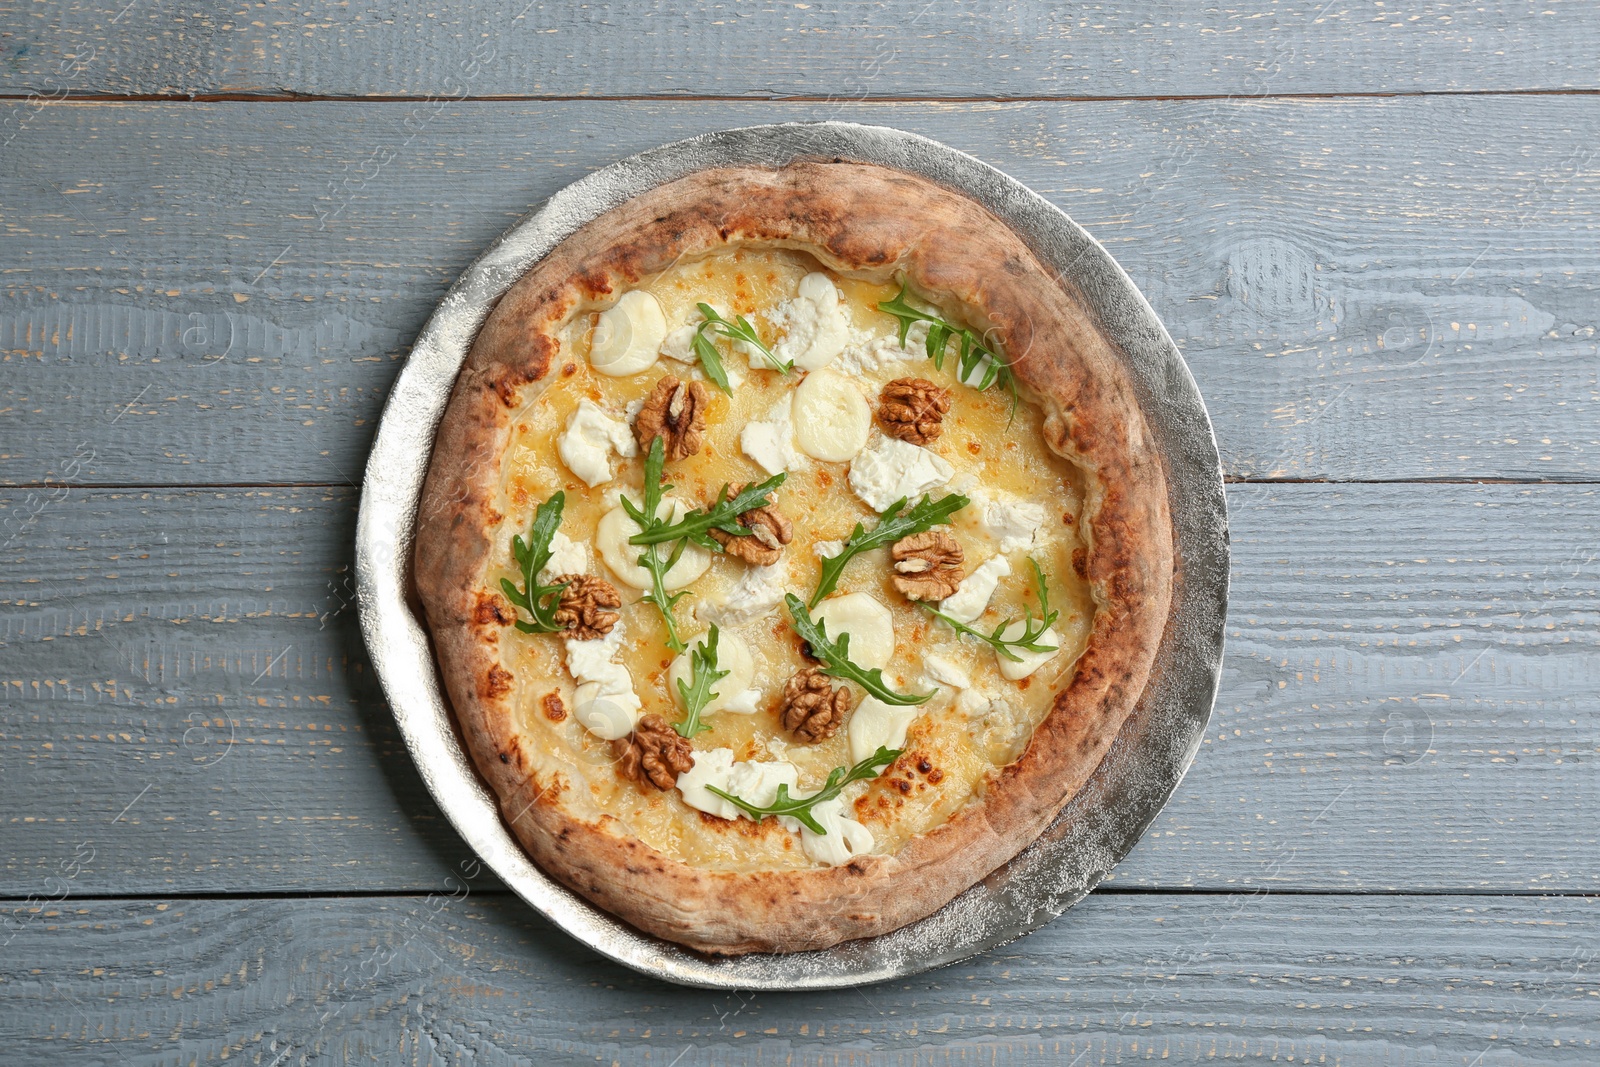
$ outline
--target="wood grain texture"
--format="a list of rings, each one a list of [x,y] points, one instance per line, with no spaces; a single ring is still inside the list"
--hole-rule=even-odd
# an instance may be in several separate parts
[[[714,1067],[730,1063],[926,1067],[1212,1062],[1481,1067],[1592,1062],[1600,1045],[1600,1003],[1593,975],[1600,920],[1594,899],[1392,899],[1244,894],[1128,896],[1098,893],[1042,931],[970,962],[877,987],[820,994],[723,993],[670,987],[613,966],[570,941],[513,897],[440,894],[429,898],[235,901],[61,901],[38,910],[9,908],[0,1041],[16,1061],[152,1067],[237,1060],[249,1064],[598,1064]]]
[[[409,342],[457,273],[528,206],[597,166],[679,136],[763,121],[839,117],[896,125],[937,137],[1006,169],[1063,207],[1105,242],[1150,298],[1184,351],[1212,411],[1228,473],[1239,478],[1409,479],[1432,478],[1592,479],[1600,472],[1599,253],[1589,233],[1600,207],[1600,99],[1471,97],[1322,102],[891,105],[586,103],[431,105],[54,105],[35,111],[0,167],[0,206],[11,256],[0,295],[0,484],[357,483],[382,400]]]
[[[416,0],[341,3],[319,0],[285,9],[202,3],[178,7],[162,0],[70,0],[2,9],[0,92],[126,94],[289,93],[346,96],[532,96],[939,97],[1244,95],[1596,88],[1595,27],[1584,4],[1494,0],[1381,7],[1314,0],[1205,6],[1171,0],[1139,4],[885,0],[869,4],[610,1],[572,5],[553,0],[482,0],[439,7]]]
[[[1600,689],[1600,489],[1589,487],[1290,485],[1231,487],[1234,581],[1224,680],[1212,724],[1190,776],[1112,883],[1138,888],[1287,887],[1344,891],[1600,891],[1596,712]],[[0,493],[0,770],[9,800],[0,827],[0,895],[33,894],[87,846],[95,860],[73,880],[77,893],[327,891],[435,888],[467,854],[426,796],[372,682],[354,622],[348,578],[356,498],[344,489],[89,491]]]

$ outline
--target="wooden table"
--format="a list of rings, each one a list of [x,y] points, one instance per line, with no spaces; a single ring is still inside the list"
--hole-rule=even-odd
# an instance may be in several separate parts
[[[1243,4],[805,3],[373,3],[237,4],[62,0],[0,7],[0,794],[0,1062],[33,1064],[1073,1064],[1238,1060],[1302,1064],[1585,1064],[1600,1061],[1599,697],[1600,261],[1600,14],[1580,3]],[[351,561],[357,489],[374,425],[409,343],[452,279],[491,238],[561,185],[633,151],[717,127],[824,116],[889,124],[936,137],[1010,172],[1071,213],[1116,254],[1168,324],[1212,409],[1228,478],[1236,559],[1225,678],[1211,729],[1187,780],[1137,850],[1091,898],[1043,931],[966,964],[883,986],[822,995],[720,994],[662,986],[602,960],[549,926],[479,869],[425,793],[374,683],[354,618]]]

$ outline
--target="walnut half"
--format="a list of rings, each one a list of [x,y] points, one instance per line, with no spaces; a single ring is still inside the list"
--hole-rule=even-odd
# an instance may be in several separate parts
[[[610,632],[620,617],[618,610],[622,603],[619,593],[609,582],[594,576],[583,574],[566,574],[555,577],[554,582],[568,583],[561,593],[559,603],[553,617],[556,624],[568,631],[567,635],[578,640],[589,640],[603,637]]]
[[[709,396],[702,382],[683,382],[670,374],[658,380],[635,420],[635,435],[641,448],[648,454],[652,441],[658,436],[663,439],[664,458],[668,461],[680,460],[697,453],[702,445],[706,426],[705,411]]]
[[[954,594],[965,576],[963,565],[964,554],[960,545],[949,533],[941,531],[927,531],[905,537],[895,543],[891,551],[895,573],[891,582],[907,599],[915,601],[939,601]]]
[[[926,445],[939,437],[942,429],[942,420],[951,408],[951,393],[926,379],[906,377],[890,381],[882,388],[878,418],[885,432],[891,436],[919,445]]]
[[[710,535],[723,546],[725,552],[756,566],[772,565],[780,558],[784,546],[791,542],[793,534],[792,523],[771,505],[751,509],[739,516],[738,522],[752,532],[747,536],[738,536],[716,529],[709,530]],[[729,486],[730,497],[743,491],[744,485]]]
[[[693,749],[688,739],[681,737],[660,715],[650,714],[643,717],[629,736],[612,741],[612,750],[619,773],[642,787],[647,783],[663,791],[674,788],[678,775],[693,769],[694,764]]]
[[[793,675],[785,685],[781,699],[780,720],[784,729],[791,731],[797,739],[814,743],[827,739],[836,733],[853,704],[852,693],[846,687],[833,688],[831,679],[818,667],[807,667]]]

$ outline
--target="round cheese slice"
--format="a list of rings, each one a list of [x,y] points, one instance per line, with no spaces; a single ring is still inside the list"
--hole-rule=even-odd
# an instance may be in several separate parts
[[[600,373],[614,377],[634,375],[647,370],[655,364],[667,332],[666,320],[659,302],[648,292],[634,290],[624,294],[613,307],[601,313],[591,336],[589,358],[590,364]]]

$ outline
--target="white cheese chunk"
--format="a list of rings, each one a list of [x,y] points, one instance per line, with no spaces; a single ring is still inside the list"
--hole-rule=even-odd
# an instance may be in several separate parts
[[[875,843],[871,831],[859,822],[845,815],[844,801],[841,796],[820,802],[811,808],[810,815],[827,833],[818,835],[807,827],[801,827],[801,842],[806,855],[814,862],[837,866],[847,862],[854,856],[870,852]]]
[[[930,450],[892,437],[882,436],[852,461],[848,478],[851,488],[863,501],[880,513],[902,498],[912,501],[933,489],[946,484],[955,473],[950,463]]]
[[[730,696],[719,698],[717,710],[737,714],[753,714],[762,709],[762,695],[759,689],[752,687],[735,693]]]
[[[610,416],[596,404],[586,398],[580,400],[557,443],[558,453],[570,471],[592,488],[610,480],[613,476],[611,452],[623,457],[637,456],[637,445],[632,432],[625,423]]]
[[[786,392],[781,400],[770,409],[762,421],[749,421],[741,431],[740,440],[742,451],[771,475],[806,467],[809,462],[797,446],[793,418],[794,393]]]
[[[827,369],[809,373],[793,393],[792,414],[795,442],[801,450],[813,458],[827,462],[843,462],[851,460],[865,447],[872,428],[872,409],[854,381]]]
[[[648,547],[629,543],[629,538],[640,532],[640,527],[620,504],[604,516],[597,525],[594,542],[601,559],[619,580],[632,588],[644,590],[652,588],[650,572],[636,562]],[[677,562],[664,576],[663,585],[669,591],[684,588],[702,575],[711,564],[711,556],[707,550],[688,543]],[[660,512],[671,523],[681,521],[690,509],[683,501],[671,497],[662,501]],[[662,547],[659,551],[670,554],[670,547]],[[637,505],[638,500],[629,493],[629,498]]]
[[[750,688],[755,666],[747,643],[738,635],[719,629],[717,648],[717,671],[727,671],[727,676],[712,682],[711,691],[719,694],[704,707],[704,712],[709,713],[725,710],[748,714],[755,712],[759,692]],[[704,648],[710,634],[703,634],[690,642],[689,647],[674,659],[669,669],[669,691],[681,706],[683,702],[679,682],[686,688],[692,685],[692,655],[695,649]]]
[[[982,525],[986,533],[995,540],[1001,552],[1010,552],[1021,549],[1030,549],[1034,546],[1039,532],[1047,520],[1047,511],[1042,504],[1006,497],[991,499],[984,503],[980,512]]]
[[[893,363],[925,359],[928,324],[924,322],[913,323],[908,331],[905,345],[900,344],[897,332],[878,337],[867,333],[854,334],[836,362],[831,366],[844,373],[854,375],[870,374]]]
[[[714,786],[757,807],[769,805],[775,800],[779,784],[787,785],[792,795],[797,788],[798,770],[794,764],[785,761],[739,762],[733,760],[733,751],[728,748],[718,748],[694,753],[694,768],[678,776],[677,787],[684,802],[699,810],[723,819],[750,818],[742,809],[711,792],[708,787]],[[796,820],[785,818],[778,821],[793,830]]]
[[[659,303],[653,295],[640,289],[624,293],[613,307],[601,313],[591,337],[589,362],[600,373],[610,376],[629,376],[643,372],[654,365],[667,332],[665,317]]]
[[[852,662],[869,669],[887,667],[893,657],[896,643],[892,613],[884,604],[868,594],[858,592],[825,599],[812,614],[813,620],[825,626],[826,636],[835,643],[841,634],[849,633],[847,656]]]
[[[940,603],[938,610],[959,622],[969,625],[983,615],[1000,579],[1013,573],[1005,556],[994,556],[977,567],[959,586],[956,592]]]
[[[696,615],[703,621],[716,624],[723,629],[742,626],[773,611],[783,600],[787,570],[782,560],[769,566],[746,567],[738,581],[720,599],[704,599],[696,606]]]
[[[992,700],[989,695],[978,689],[966,689],[957,696],[954,706],[957,712],[972,720],[978,720],[987,715],[991,707]]]
[[[696,364],[699,360],[693,349],[693,339],[699,323],[682,325],[671,330],[665,335],[659,350],[661,355],[686,364]]]
[[[904,746],[907,730],[923,710],[920,706],[900,707],[888,705],[871,696],[866,696],[852,714],[848,727],[848,737],[852,762],[858,763],[874,754],[879,748],[900,749]]]
[[[932,682],[966,690],[972,686],[972,679],[967,669],[953,659],[940,653],[931,652],[925,655],[923,662],[924,670]]]
[[[558,529],[552,536],[550,543],[551,556],[547,566],[536,576],[541,584],[551,584],[556,576],[568,574],[585,574],[589,568],[589,558],[588,547],[585,543],[573,541]]]
[[[772,349],[781,361],[792,361],[796,368],[809,371],[821,368],[838,356],[849,339],[849,325],[841,304],[839,291],[827,274],[814,272],[801,279],[797,297],[783,303],[768,313],[768,319],[775,325],[786,330],[785,335]]]
[[[996,653],[997,664],[1002,676],[1013,681],[1028,677],[1037,671],[1046,663],[1059,654],[1062,640],[1054,627],[1049,627],[1034,642],[1044,647],[1053,646],[1050,651],[1034,652],[1014,646],[1011,650],[1021,661],[1014,661]],[[1025,632],[1026,624],[1023,620],[1016,620],[1002,631],[1001,637],[1008,640],[1018,638]]]
[[[602,739],[611,740],[625,736],[634,729],[643,707],[633,688],[631,676],[626,667],[616,662],[615,657],[622,648],[625,636],[625,625],[618,621],[604,638],[586,640],[564,639],[567,670],[579,684],[574,698],[575,716],[585,727]]]
[[[847,544],[842,541],[832,540],[815,542],[812,547],[813,553],[820,559],[828,559],[838,557],[844,550]]]

